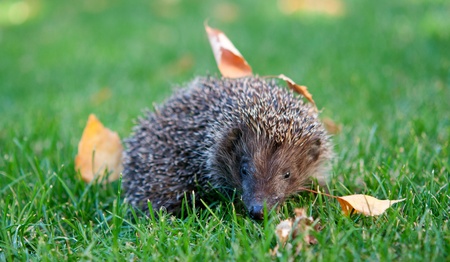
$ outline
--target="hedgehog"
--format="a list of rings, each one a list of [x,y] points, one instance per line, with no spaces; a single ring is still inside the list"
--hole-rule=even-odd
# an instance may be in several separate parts
[[[332,156],[332,148],[329,136],[318,118],[317,110],[310,104],[302,102],[302,97],[282,86],[278,85],[276,80],[254,76],[234,79],[210,77],[196,77],[183,88],[178,88],[172,96],[161,105],[155,107],[153,112],[147,111],[138,119],[130,137],[125,141],[126,147],[124,155],[123,186],[125,193],[125,198],[131,205],[148,213],[148,200],[154,210],[165,209],[170,213],[179,214],[182,207],[183,198],[189,201],[202,198],[210,199],[211,191],[225,196],[239,195],[251,218],[262,219],[264,214],[264,205],[269,210],[281,204],[287,198],[295,194],[316,179],[322,185],[326,183]]]

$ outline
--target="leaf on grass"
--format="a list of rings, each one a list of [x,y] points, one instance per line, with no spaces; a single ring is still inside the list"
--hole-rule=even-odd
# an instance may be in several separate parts
[[[307,13],[313,13],[326,15],[333,16],[340,16],[344,14],[344,3],[340,0],[278,0],[278,6],[281,12],[289,15],[299,11]]]
[[[75,159],[75,169],[80,171],[82,178],[85,182],[89,182],[98,176],[101,178],[107,173],[105,171],[111,172],[108,178],[109,183],[119,178],[119,175],[123,168],[122,165],[122,154],[123,148],[118,134],[104,127],[102,123],[98,120],[94,114],[91,114],[84,130],[78,146],[78,153]]]
[[[329,134],[336,134],[340,133],[342,129],[342,125],[338,124],[337,124],[332,120],[329,118],[324,118],[322,121],[326,130],[327,130]]]
[[[240,53],[222,31],[212,28],[205,24],[205,29],[207,33],[219,70],[223,77],[236,78],[244,77],[252,75],[252,70],[247,62]]]
[[[337,197],[338,200],[345,215],[349,215],[355,212],[363,214],[367,216],[375,216],[380,215],[385,212],[385,210],[391,206],[391,205],[405,200],[406,199],[394,200],[380,200],[371,196],[360,194],[355,194],[357,195],[352,195]]]
[[[303,239],[297,243],[296,251],[296,255],[299,254],[305,244],[312,245],[317,244],[317,240],[314,236],[309,233],[312,231],[320,231],[321,227],[311,216],[307,217],[305,208],[296,208],[294,212],[295,212],[295,218],[281,221],[277,226],[275,230],[276,235],[279,242],[271,252],[272,255],[279,255],[278,249],[279,251],[280,246],[288,249],[292,248],[292,242],[299,236],[303,236]]]
[[[317,108],[315,103],[313,99],[312,98],[312,94],[308,91],[306,86],[302,86],[295,83],[294,81],[283,74],[279,74],[281,75],[278,75],[278,78],[285,81],[292,90],[302,95],[309,101],[312,103],[316,111],[317,111]]]

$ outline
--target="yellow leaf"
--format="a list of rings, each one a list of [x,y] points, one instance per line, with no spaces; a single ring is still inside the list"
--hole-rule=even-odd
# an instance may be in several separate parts
[[[78,146],[78,153],[75,159],[75,169],[80,172],[84,181],[89,182],[93,180],[97,176],[101,177],[105,175],[105,171],[112,172],[108,178],[109,183],[119,178],[119,175],[123,168],[122,165],[122,156],[123,148],[118,134],[104,127],[102,123],[97,119],[95,115],[91,114],[84,130]]]
[[[332,16],[340,16],[344,14],[344,3],[340,0],[278,0],[278,6],[281,12],[289,15],[294,13],[300,11],[308,13],[314,13],[327,15]]]
[[[316,110],[317,112],[317,108],[315,103],[313,99],[312,98],[312,94],[308,91],[306,86],[302,86],[295,83],[294,81],[283,74],[279,74],[281,75],[278,75],[278,78],[285,81],[292,90],[304,96],[307,100],[311,102]]]
[[[244,77],[252,75],[252,70],[247,62],[240,53],[222,31],[210,27],[205,24],[205,29],[207,33],[215,58],[216,62],[221,73],[223,77],[236,78]]]
[[[380,200],[371,196],[359,194],[355,194],[357,195],[352,195],[337,197],[338,200],[345,215],[349,215],[354,212],[360,213],[369,216],[375,216],[380,215],[385,212],[385,210],[391,206],[391,205],[405,200],[406,199],[394,200]]]

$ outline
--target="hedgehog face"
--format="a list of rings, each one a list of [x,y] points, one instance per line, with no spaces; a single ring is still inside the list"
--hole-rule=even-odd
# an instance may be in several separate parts
[[[251,217],[257,219],[263,219],[263,208],[265,204],[268,211],[281,203],[289,196],[301,190],[301,188],[309,183],[311,176],[318,172],[321,165],[321,161],[322,143],[319,138],[313,136],[302,138],[301,143],[292,144],[286,143],[278,143],[272,140],[268,136],[262,135],[258,135],[251,130],[243,128],[238,128],[231,130],[218,146],[217,163],[223,177],[232,178],[227,180],[230,186],[235,188],[241,193],[242,199]]]
[[[319,163],[321,141],[315,138],[307,139],[302,145],[277,144],[265,137],[256,138],[254,135],[246,138],[247,151],[242,156],[240,164],[239,176],[241,177],[242,199],[252,217],[256,219],[263,219],[263,208],[264,204],[269,210],[281,203],[289,196],[296,193],[309,183],[311,178],[317,170]]]

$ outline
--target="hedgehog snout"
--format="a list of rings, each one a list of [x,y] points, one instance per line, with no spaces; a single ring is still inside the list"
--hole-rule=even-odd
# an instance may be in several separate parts
[[[264,217],[264,210],[267,210],[267,212],[270,212],[274,207],[278,205],[280,198],[276,197],[268,198],[253,197],[249,202],[244,201],[245,204],[249,214],[251,218],[258,220],[262,220]]]
[[[249,207],[249,214],[251,218],[258,220],[262,220],[264,217],[264,210],[263,205],[262,205],[259,203],[255,203]]]

